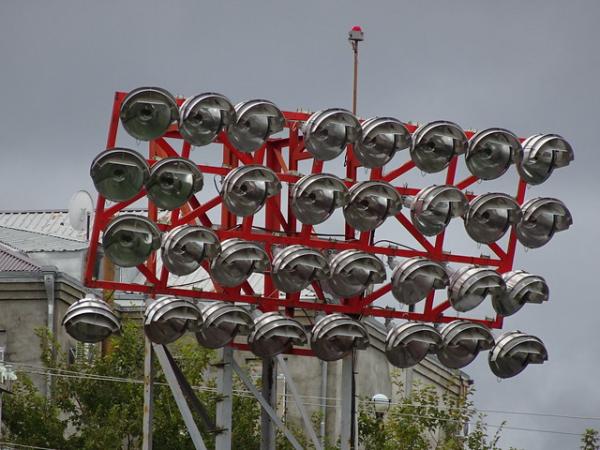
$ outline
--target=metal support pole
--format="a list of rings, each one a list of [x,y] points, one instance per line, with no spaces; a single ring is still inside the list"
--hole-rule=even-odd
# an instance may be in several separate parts
[[[356,433],[355,422],[356,411],[354,381],[354,352],[353,352],[342,359],[341,412],[341,450],[351,450],[355,449],[355,437]]]
[[[279,366],[285,377],[286,383],[289,387],[304,424],[304,427],[310,438],[316,450],[322,450],[323,447],[315,431],[311,420],[300,397],[298,390],[289,370],[286,361],[282,355],[277,355],[277,361]]]
[[[153,415],[154,401],[153,397],[154,383],[154,376],[153,355],[152,342],[144,334],[144,394],[143,417],[143,435],[142,450],[152,450],[153,434]]]
[[[166,351],[165,347],[161,345],[153,344],[153,349],[162,368],[168,384],[179,409],[191,439],[196,450],[207,450],[199,430],[195,422],[191,411],[185,397],[184,393],[177,376],[174,371]]]
[[[263,397],[249,377],[239,366],[233,359],[232,361],[232,367],[246,387],[259,402],[264,411],[266,411],[275,425],[281,430],[293,447],[297,450],[304,450],[297,439],[285,426],[273,408]]]
[[[222,359],[218,369],[219,373],[217,380],[217,391],[219,395],[219,400],[216,406],[216,423],[217,427],[220,431],[216,438],[215,442],[216,450],[231,450],[232,446],[232,409],[233,405],[232,400],[232,371],[233,349],[227,346],[222,349]]]
[[[357,107],[357,93],[358,71],[358,41],[353,41],[352,46],[354,57],[354,63],[353,84],[353,88],[352,109],[352,113],[356,115]]]
[[[276,364],[274,358],[264,358],[262,364],[262,398],[276,411],[277,409],[277,395]],[[261,450],[275,450],[276,433],[268,411],[263,408],[261,411]]]

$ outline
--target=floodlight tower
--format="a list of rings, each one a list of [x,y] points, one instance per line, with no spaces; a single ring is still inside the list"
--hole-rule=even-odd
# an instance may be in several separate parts
[[[353,86],[353,92],[352,113],[356,115],[357,107],[357,89],[358,67],[358,43],[364,40],[364,34],[361,27],[355,24],[349,32],[348,39],[352,47],[354,58]]]

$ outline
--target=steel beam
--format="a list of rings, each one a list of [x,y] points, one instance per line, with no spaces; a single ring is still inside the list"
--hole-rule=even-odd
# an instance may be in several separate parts
[[[232,410],[233,406],[232,389],[232,370],[233,348],[226,346],[221,350],[222,358],[219,364],[217,382],[217,391],[219,395],[219,399],[216,406],[216,425],[220,432],[215,439],[216,450],[231,450],[232,446]]]
[[[289,387],[304,424],[304,429],[308,434],[316,450],[322,450],[323,447],[314,429],[313,424],[308,415],[292,377],[286,362],[282,355],[277,355],[277,361],[279,366],[285,377],[286,383]]]
[[[246,387],[260,403],[262,408],[266,411],[272,421],[284,434],[292,445],[297,450],[304,450],[295,436],[287,428],[278,416],[276,411],[273,408],[263,397],[249,377],[239,366],[233,359],[232,363],[232,367],[243,383]]]
[[[355,408],[354,369],[354,357],[353,352],[342,359],[341,402],[341,426],[340,430],[341,450],[353,450],[355,447],[355,425],[354,427],[356,412]]]
[[[199,430],[195,422],[191,411],[186,399],[182,388],[168,356],[166,347],[157,344],[153,344],[153,349],[161,366],[168,384],[179,409],[185,424],[196,450],[208,450],[203,440]]]
[[[261,393],[264,400],[276,411],[277,407],[277,373],[275,361],[271,358],[264,358],[262,361],[262,380]],[[264,407],[261,411],[261,450],[275,450],[276,436],[276,432],[272,422],[268,411]]]
[[[142,450],[152,450],[153,442],[153,417],[154,401],[153,399],[154,383],[153,349],[151,341],[144,334],[144,394],[143,417],[143,431]]]

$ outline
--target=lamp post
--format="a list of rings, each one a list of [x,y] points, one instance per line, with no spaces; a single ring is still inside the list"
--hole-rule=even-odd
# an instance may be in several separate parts
[[[364,34],[361,27],[355,24],[349,32],[348,39],[351,44],[353,50],[354,58],[353,86],[353,90],[352,113],[356,115],[357,107],[357,88],[358,66],[358,43],[364,40]]]
[[[388,411],[391,405],[391,401],[386,395],[382,394],[375,394],[372,398],[373,407],[377,418],[380,422],[383,418]]]

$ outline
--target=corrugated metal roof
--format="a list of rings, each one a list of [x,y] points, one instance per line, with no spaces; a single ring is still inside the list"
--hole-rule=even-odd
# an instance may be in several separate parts
[[[0,242],[11,248],[27,253],[44,251],[46,252],[69,251],[76,251],[86,249],[88,244],[85,241],[75,240],[37,232],[0,226]]]
[[[47,210],[45,211],[0,211],[0,226],[21,230],[29,231],[71,239],[85,241],[86,235],[85,231],[78,231],[73,229],[69,223],[68,210]]]
[[[6,246],[0,245],[0,272],[40,272],[41,267],[25,255],[21,253],[12,250]]]

